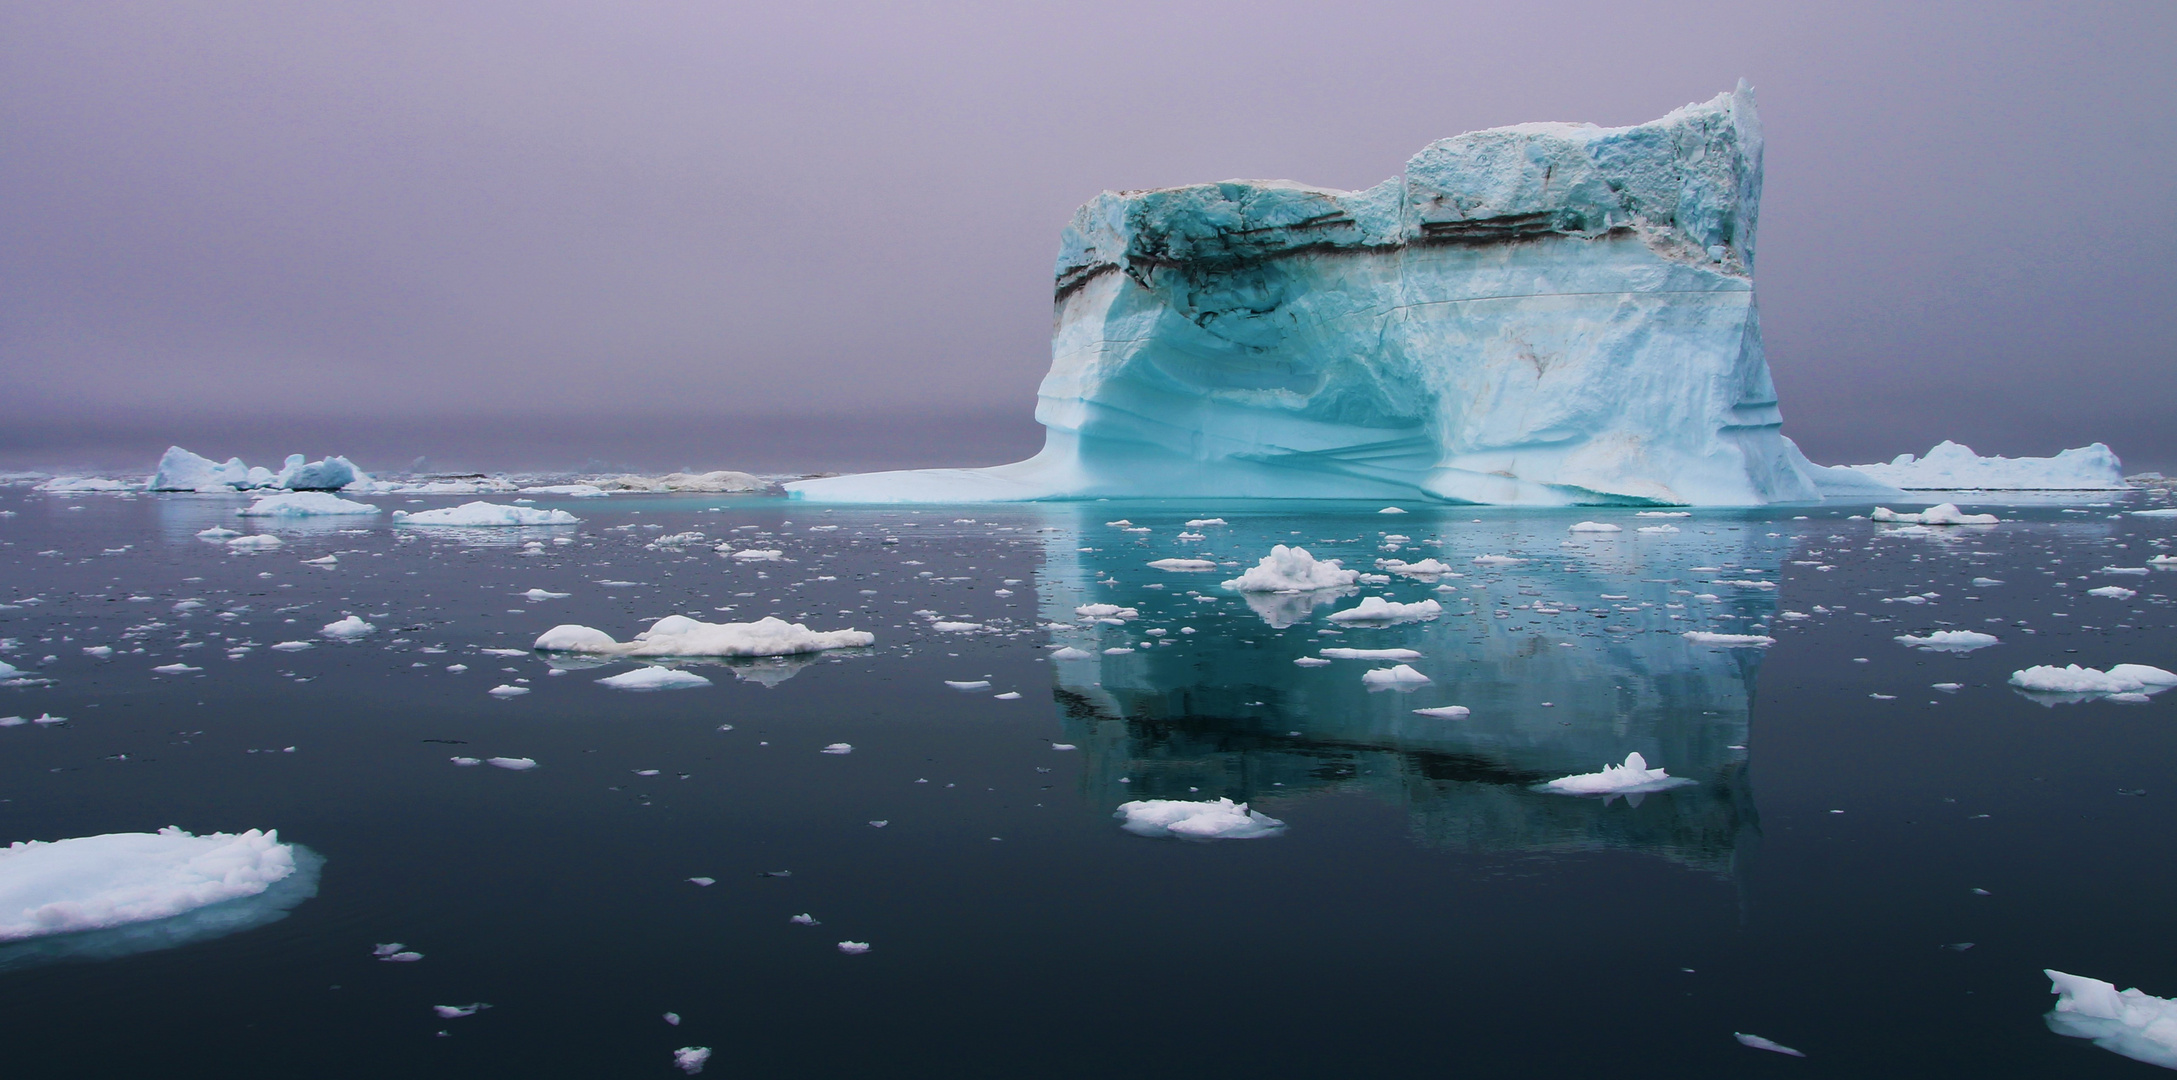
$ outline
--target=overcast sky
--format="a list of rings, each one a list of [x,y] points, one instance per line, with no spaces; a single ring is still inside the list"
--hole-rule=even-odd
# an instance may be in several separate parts
[[[991,417],[1017,441],[1048,359],[1052,256],[1071,209],[1099,191],[1253,176],[1359,188],[1392,176],[1430,140],[1533,119],[1639,123],[1748,79],[1757,86],[1769,141],[1757,287],[1789,433],[1819,461],[1871,460],[1955,437],[1984,452],[2040,453],[2103,438],[2135,465],[2177,465],[2177,121],[2177,3],[2002,3],[1400,2],[790,3],[72,2],[0,6],[0,428],[9,447],[116,429],[151,444],[188,432],[258,433],[307,419],[337,439],[470,418],[496,431],[527,415],[580,447],[586,418],[619,432],[732,430],[746,417],[810,417],[819,431],[893,415]]]

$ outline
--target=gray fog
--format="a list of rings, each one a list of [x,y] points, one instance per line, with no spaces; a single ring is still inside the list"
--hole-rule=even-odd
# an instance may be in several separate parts
[[[383,468],[418,456],[503,467],[597,461],[759,468],[994,462],[1034,446],[1033,393],[1048,360],[1052,259],[1070,211],[1097,192],[1250,176],[1357,189],[1383,180],[1432,139],[1536,119],[1636,124],[1749,79],[1758,89],[1768,138],[1758,291],[1789,433],[1819,462],[1874,461],[1954,437],[1985,453],[2036,454],[2103,439],[2136,468],[2177,466],[2175,124],[2177,3],[1383,2],[824,3],[110,3],[0,6],[0,460],[19,465],[151,456],[171,440],[212,455],[349,452]]]

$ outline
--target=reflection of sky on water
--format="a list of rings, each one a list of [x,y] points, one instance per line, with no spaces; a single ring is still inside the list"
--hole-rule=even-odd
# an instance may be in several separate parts
[[[168,918],[96,930],[37,938],[0,946],[0,971],[9,971],[61,962],[83,960],[108,960],[148,952],[174,948],[250,930],[285,918],[291,909],[317,895],[324,858],[300,844],[294,845],[295,872],[268,887],[263,893],[202,907]]]
[[[1166,556],[1168,526],[1135,513],[1147,536],[1102,524],[1089,506],[1077,522],[1047,537],[1039,590],[1053,640],[1093,655],[1053,662],[1070,735],[1090,758],[1089,791],[1131,791],[1138,797],[1271,799],[1321,791],[1361,790],[1406,806],[1415,832],[1436,843],[1476,850],[1636,849],[1724,872],[1756,824],[1745,753],[1760,651],[1695,645],[1680,636],[1687,630],[1759,634],[1778,606],[1774,579],[1794,540],[1772,523],[1676,519],[1679,533],[1639,534],[1635,527],[1659,522],[1618,512],[1621,534],[1566,534],[1573,517],[1473,518],[1450,511],[1367,519],[1237,518],[1185,549],[1233,565],[1198,574],[1160,572],[1145,563]],[[1346,594],[1251,598],[1243,606],[1218,585],[1281,541],[1368,571],[1376,559],[1441,559],[1459,576],[1368,584]],[[1619,762],[1633,750],[1698,785],[1614,804],[1535,791],[1534,783]],[[1294,664],[1329,647],[1418,650],[1413,665],[1433,681],[1408,692],[1371,692],[1360,676],[1390,661],[1336,660],[1320,667]],[[1437,598],[1447,613],[1435,620],[1376,627],[1333,623],[1325,617],[1369,594],[1404,602]],[[1100,601],[1139,609],[1140,619],[1113,626],[1076,617],[1075,607]],[[1456,721],[1415,715],[1415,708],[1466,705],[1473,715]],[[1523,559],[1503,566],[1473,563],[1484,553]]]

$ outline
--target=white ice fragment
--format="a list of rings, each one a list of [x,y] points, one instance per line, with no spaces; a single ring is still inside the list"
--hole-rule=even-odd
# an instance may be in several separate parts
[[[1390,623],[1436,619],[1443,611],[1441,604],[1433,598],[1413,603],[1391,602],[1377,595],[1363,598],[1355,608],[1331,613],[1328,618],[1335,622],[1374,623]]]
[[[1630,794],[1660,791],[1693,783],[1687,779],[1670,777],[1663,768],[1649,769],[1642,755],[1636,752],[1629,754],[1622,765],[1606,765],[1600,772],[1562,777],[1543,785],[1548,790],[1565,794],[1583,795],[1594,794]]]
[[[1950,630],[1940,630],[1922,636],[1902,635],[1893,638],[1897,642],[1926,651],[1965,653],[2001,643],[1996,636],[1976,631]]]
[[[598,680],[598,685],[620,690],[643,691],[690,688],[712,685],[711,680],[694,673],[660,666],[645,666],[621,674]]]
[[[533,588],[521,594],[525,598],[534,601],[567,598],[572,594],[561,592],[552,592],[539,588]]]
[[[165,674],[181,674],[202,671],[202,667],[196,667],[181,663],[156,666],[151,670],[156,673]]]
[[[714,656],[776,656],[873,645],[874,634],[853,630],[820,632],[770,616],[750,623],[708,623],[678,615],[662,618],[624,645],[595,628],[570,624],[553,627],[535,640],[535,650],[647,657]]]
[[[705,876],[697,876],[686,879],[687,881],[700,887],[707,887],[716,883],[716,879]]]
[[[1686,518],[1691,516],[1691,511],[1637,511],[1634,516],[1645,518]]]
[[[2034,692],[2075,694],[2122,694],[2164,689],[2177,685],[2177,674],[2160,668],[2134,664],[2119,664],[2105,671],[2072,664],[2061,667],[2042,665],[2014,671],[2009,680],[2012,685]]]
[[[1623,531],[1621,527],[1614,524],[1589,521],[1582,521],[1568,527],[1568,532],[1581,533],[1615,533]]]
[[[233,537],[225,542],[228,547],[247,550],[252,549],[266,549],[280,546],[284,543],[279,537],[268,534],[259,534]]]
[[[1446,706],[1444,707],[1417,709],[1411,711],[1416,714],[1435,718],[1452,719],[1461,719],[1470,716],[1470,709],[1462,706]]]
[[[992,684],[986,680],[964,681],[944,680],[945,685],[953,689],[961,691],[975,691],[989,688]]]
[[[1748,1047],[1800,1058],[1805,1058],[1805,1054],[1797,1050],[1780,1044],[1758,1035],[1734,1032],[1735,1040]]]
[[[505,698],[524,695],[531,693],[530,688],[508,684],[502,684],[487,691],[489,695]]]
[[[1188,528],[1195,528],[1227,525],[1226,520],[1221,518],[1208,518],[1191,519],[1184,523]]]
[[[1321,656],[1337,659],[1409,661],[1422,658],[1422,653],[1415,650],[1399,648],[1375,649],[1335,648],[1320,649]]]
[[[381,958],[393,955],[407,949],[404,943],[385,943],[375,944],[372,956]]]
[[[1201,572],[1215,570],[1217,565],[1213,560],[1194,559],[1167,558],[1149,562],[1147,565],[1157,569],[1174,572]]]
[[[1018,700],[1023,696],[1018,692],[1005,692],[993,696],[993,700],[1001,700],[1005,701]]]
[[[1510,565],[1526,561],[1520,558],[1493,554],[1484,554],[1472,558],[1473,563],[1483,565]]]
[[[844,742],[828,745],[820,750],[821,753],[833,755],[843,755],[851,753],[853,749],[852,745]]]
[[[171,825],[154,833],[116,833],[52,841],[16,842],[0,852],[0,942],[163,919],[209,905],[261,893],[296,870],[293,846],[279,843],[276,829],[196,836]]]
[[[943,632],[971,632],[986,629],[984,624],[972,622],[940,620],[930,623],[931,629]]]
[[[1055,660],[1072,660],[1093,659],[1095,654],[1081,649],[1068,646],[1058,649],[1051,653],[1051,658]]]
[[[487,1003],[478,1002],[463,1006],[435,1005],[431,1007],[438,1017],[448,1019],[466,1017],[474,1015],[479,1011],[492,1007]]]
[[[201,530],[193,534],[200,538],[218,540],[222,540],[242,535],[238,530],[215,526]]]
[[[712,1053],[711,1047],[702,1046],[688,1046],[674,1051],[674,1065],[682,1070],[685,1074],[694,1075],[702,1072]]]
[[[380,513],[380,508],[370,504],[344,499],[324,491],[304,491],[258,497],[249,507],[235,511],[240,516],[265,517],[365,516]]]
[[[2044,974],[2052,980],[2051,991],[2060,997],[2045,1019],[2050,1029],[2058,1034],[2091,1039],[2097,1046],[2142,1062],[2177,1070],[2177,1001],[2150,996],[2135,988],[2118,992],[2112,983],[2045,969]]]
[[[473,501],[459,506],[417,512],[395,511],[393,516],[397,524],[416,526],[500,527],[537,526],[578,524],[580,519],[563,510],[548,510],[478,501]]]
[[[1151,837],[1176,837],[1186,839],[1246,839],[1277,835],[1286,829],[1284,822],[1251,810],[1246,802],[1235,804],[1228,797],[1202,801],[1164,800],[1137,800],[1120,804],[1113,816],[1124,820],[1123,829],[1134,834]]]
[[[1317,657],[1297,657],[1292,662],[1297,666],[1307,667],[1328,666],[1332,661]]]
[[[1766,647],[1775,643],[1775,638],[1763,635],[1739,635],[1698,631],[1689,631],[1682,634],[1683,638],[1695,644],[1704,644],[1728,647]],[[1706,599],[1716,599],[1712,595]]]
[[[1433,557],[1414,562],[1392,559],[1380,559],[1375,562],[1377,568],[1401,575],[1420,578],[1436,578],[1451,572],[1451,568]]]
[[[793,924],[811,926],[820,925],[819,921],[814,918],[812,914],[802,913],[791,917],[789,921]]]
[[[1964,514],[1954,503],[1941,503],[1917,513],[1901,513],[1879,506],[1868,515],[1871,521],[1930,526],[1945,525],[1992,525],[2000,523],[2000,519],[1994,515],[1984,514]]]
[[[458,756],[454,756],[449,759],[452,763],[458,767],[472,767],[482,764],[482,760],[474,757]]]
[[[836,946],[841,953],[852,955],[858,955],[870,951],[870,944],[865,942],[842,941]]]
[[[525,757],[516,758],[512,757],[493,757],[486,759],[486,763],[499,768],[517,771],[523,771],[534,769],[538,763],[533,759]]]
[[[1920,458],[1904,453],[1889,463],[1849,466],[1852,471],[1905,490],[2124,490],[2121,463],[2107,445],[2099,443],[2062,451],[2052,457],[2034,458],[1981,457],[1962,444],[1944,440]]]
[[[1397,506],[1387,506],[1378,511],[1379,514],[1405,514],[1409,512]]]
[[[293,652],[314,648],[314,643],[306,641],[286,641],[274,644],[268,647],[274,651]]]
[[[1667,524],[1662,525],[1646,526],[1637,527],[1636,532],[1644,534],[1652,534],[1656,535],[1677,533],[1681,531],[1675,526]]]
[[[678,1026],[681,1022],[681,1016],[674,1012],[667,1012],[662,1015],[662,1019],[668,1024],[672,1026]]]
[[[1374,669],[1364,673],[1362,677],[1363,683],[1372,687],[1391,688],[1410,687],[1428,683],[1432,680],[1408,664],[1399,664],[1390,668]]]
[[[342,619],[325,625],[320,630],[321,635],[339,640],[354,640],[376,632],[376,626],[351,613]]]
[[[1341,568],[1339,560],[1316,560],[1305,548],[1273,545],[1272,552],[1238,577],[1224,581],[1223,587],[1242,592],[1302,592],[1349,587],[1358,580],[1359,572]]]
[[[1106,603],[1093,603],[1075,607],[1076,616],[1089,619],[1114,619],[1125,620],[1139,618],[1138,609]]]
[[[2136,595],[2136,590],[2114,586],[2105,586],[2087,590],[2087,595],[2098,597],[2122,600],[2130,599]]]
[[[83,654],[100,659],[107,659],[114,655],[114,649],[109,646],[91,646],[82,648]]]

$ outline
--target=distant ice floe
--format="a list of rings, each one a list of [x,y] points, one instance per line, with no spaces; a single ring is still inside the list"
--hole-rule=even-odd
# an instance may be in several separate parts
[[[1916,513],[1902,513],[1878,506],[1868,515],[1871,521],[1889,523],[1927,525],[1993,525],[2001,523],[1999,517],[1989,514],[1965,514],[1954,503],[1942,503]]]
[[[652,477],[630,474],[590,479],[589,484],[605,491],[730,493],[762,491],[771,485],[753,474],[728,470],[717,470],[703,473],[678,472]]]
[[[289,455],[280,471],[249,467],[237,456],[221,464],[173,445],[164,453],[151,480],[145,486],[147,490],[223,493],[266,488],[328,492],[352,487],[369,488],[374,481],[343,456],[330,456],[317,462],[306,462],[303,455]]]
[[[1435,578],[1452,573],[1451,567],[1432,557],[1415,562],[1392,559],[1378,559],[1375,564],[1377,568],[1398,575],[1421,578]]]
[[[282,546],[284,542],[279,537],[268,534],[235,536],[225,541],[226,546],[234,549],[243,550],[265,549]]]
[[[1976,631],[1942,630],[1920,636],[1906,635],[1894,636],[1893,641],[1925,651],[1963,653],[1999,644],[2000,640],[1996,636]]]
[[[1408,664],[1398,664],[1390,668],[1374,669],[1362,674],[1362,682],[1372,689],[1410,689],[1432,682],[1427,676]]]
[[[622,690],[641,691],[692,688],[712,685],[711,680],[694,673],[663,667],[647,666],[596,681],[599,685]]]
[[[1442,616],[1442,605],[1434,598],[1412,603],[1393,602],[1379,596],[1364,597],[1356,607],[1331,613],[1328,617],[1331,621],[1349,623],[1393,623],[1432,620]]]
[[[1137,800],[1120,804],[1113,816],[1123,819],[1122,829],[1137,835],[1160,838],[1171,837],[1186,839],[1247,839],[1278,835],[1286,829],[1286,823],[1251,810],[1246,802],[1235,804],[1228,797],[1205,801],[1157,800]]]
[[[377,627],[355,615],[351,614],[342,619],[325,625],[320,630],[321,635],[340,640],[351,640],[366,636],[375,632]]]
[[[1727,647],[1765,647],[1775,644],[1775,638],[1764,635],[1742,635],[1697,631],[1688,631],[1681,635],[1684,639],[1695,644],[1703,644]]]
[[[1442,719],[1465,719],[1472,713],[1469,708],[1462,706],[1445,706],[1411,710],[1414,714]]]
[[[1627,795],[1661,791],[1696,783],[1689,779],[1672,777],[1662,768],[1649,769],[1642,754],[1630,752],[1622,765],[1606,765],[1600,772],[1569,776],[1550,781],[1542,786],[1547,790],[1563,794],[1584,795]]]
[[[692,1075],[701,1073],[712,1054],[712,1048],[705,1046],[690,1046],[680,1048],[674,1051],[674,1065],[682,1070],[685,1074]]]
[[[54,494],[74,494],[123,492],[141,490],[138,484],[114,479],[87,477],[56,477],[34,485],[32,491]]]
[[[1591,521],[1582,521],[1568,527],[1568,532],[1581,533],[1591,533],[1604,534],[1621,532],[1622,528],[1618,525]]]
[[[1734,1032],[1734,1038],[1742,1045],[1752,1048],[1805,1059],[1807,1054],[1759,1035],[1738,1032]]]
[[[1921,457],[1903,453],[1889,463],[1848,466],[1856,473],[1904,490],[2119,490],[2126,489],[2120,461],[2108,446],[2097,442],[2085,447],[2065,450],[2050,458],[1979,456],[1965,445],[1945,440]]]
[[[478,501],[473,501],[459,506],[418,512],[394,511],[395,523],[416,526],[501,527],[516,527],[578,524],[581,520],[564,510],[548,510]]]
[[[574,498],[596,498],[609,497],[609,492],[592,484],[579,483],[555,485],[527,486],[519,489],[521,494],[540,494]]]
[[[116,833],[46,842],[16,842],[0,853],[0,943],[168,918],[211,905],[257,895],[297,870],[293,846],[279,843],[276,830],[196,836],[171,825],[155,833]]]
[[[2051,992],[2060,995],[2054,1009],[2044,1016],[2049,1029],[2061,1035],[2090,1039],[2098,1046],[2134,1060],[2177,1070],[2177,1001],[2150,996],[2135,988],[2118,992],[2112,983],[2048,969],[2043,970],[2052,983]]]
[[[1249,569],[1236,578],[1222,582],[1223,587],[1241,592],[1305,592],[1349,587],[1358,581],[1360,572],[1341,568],[1340,560],[1317,560],[1304,548],[1279,544],[1254,567]]]
[[[1215,570],[1217,565],[1214,561],[1198,559],[1167,558],[1149,562],[1147,565],[1157,569],[1174,572],[1202,572]]]
[[[373,515],[381,512],[380,508],[370,504],[344,499],[330,493],[319,491],[306,491],[258,497],[251,506],[235,511],[239,516],[272,517],[354,516]]]
[[[1334,659],[1348,659],[1406,661],[1420,659],[1423,654],[1416,650],[1400,648],[1364,649],[1335,647],[1320,649],[1320,655]]]
[[[620,643],[601,630],[569,623],[554,627],[537,638],[533,647],[539,651],[642,657],[683,657],[706,656],[733,657],[777,656],[870,646],[876,640],[872,633],[856,630],[818,631],[771,616],[749,623],[708,623],[683,616],[669,616],[658,620],[628,643]]]
[[[2061,667],[2050,665],[2035,666],[2013,672],[2009,680],[2010,684],[2032,693],[2060,695],[2078,695],[2082,700],[2093,697],[2106,697],[2117,700],[2144,701],[2146,695],[2160,692],[2177,685],[2177,674],[2157,667],[2134,664],[2117,664],[2105,671],[2072,664]]]

